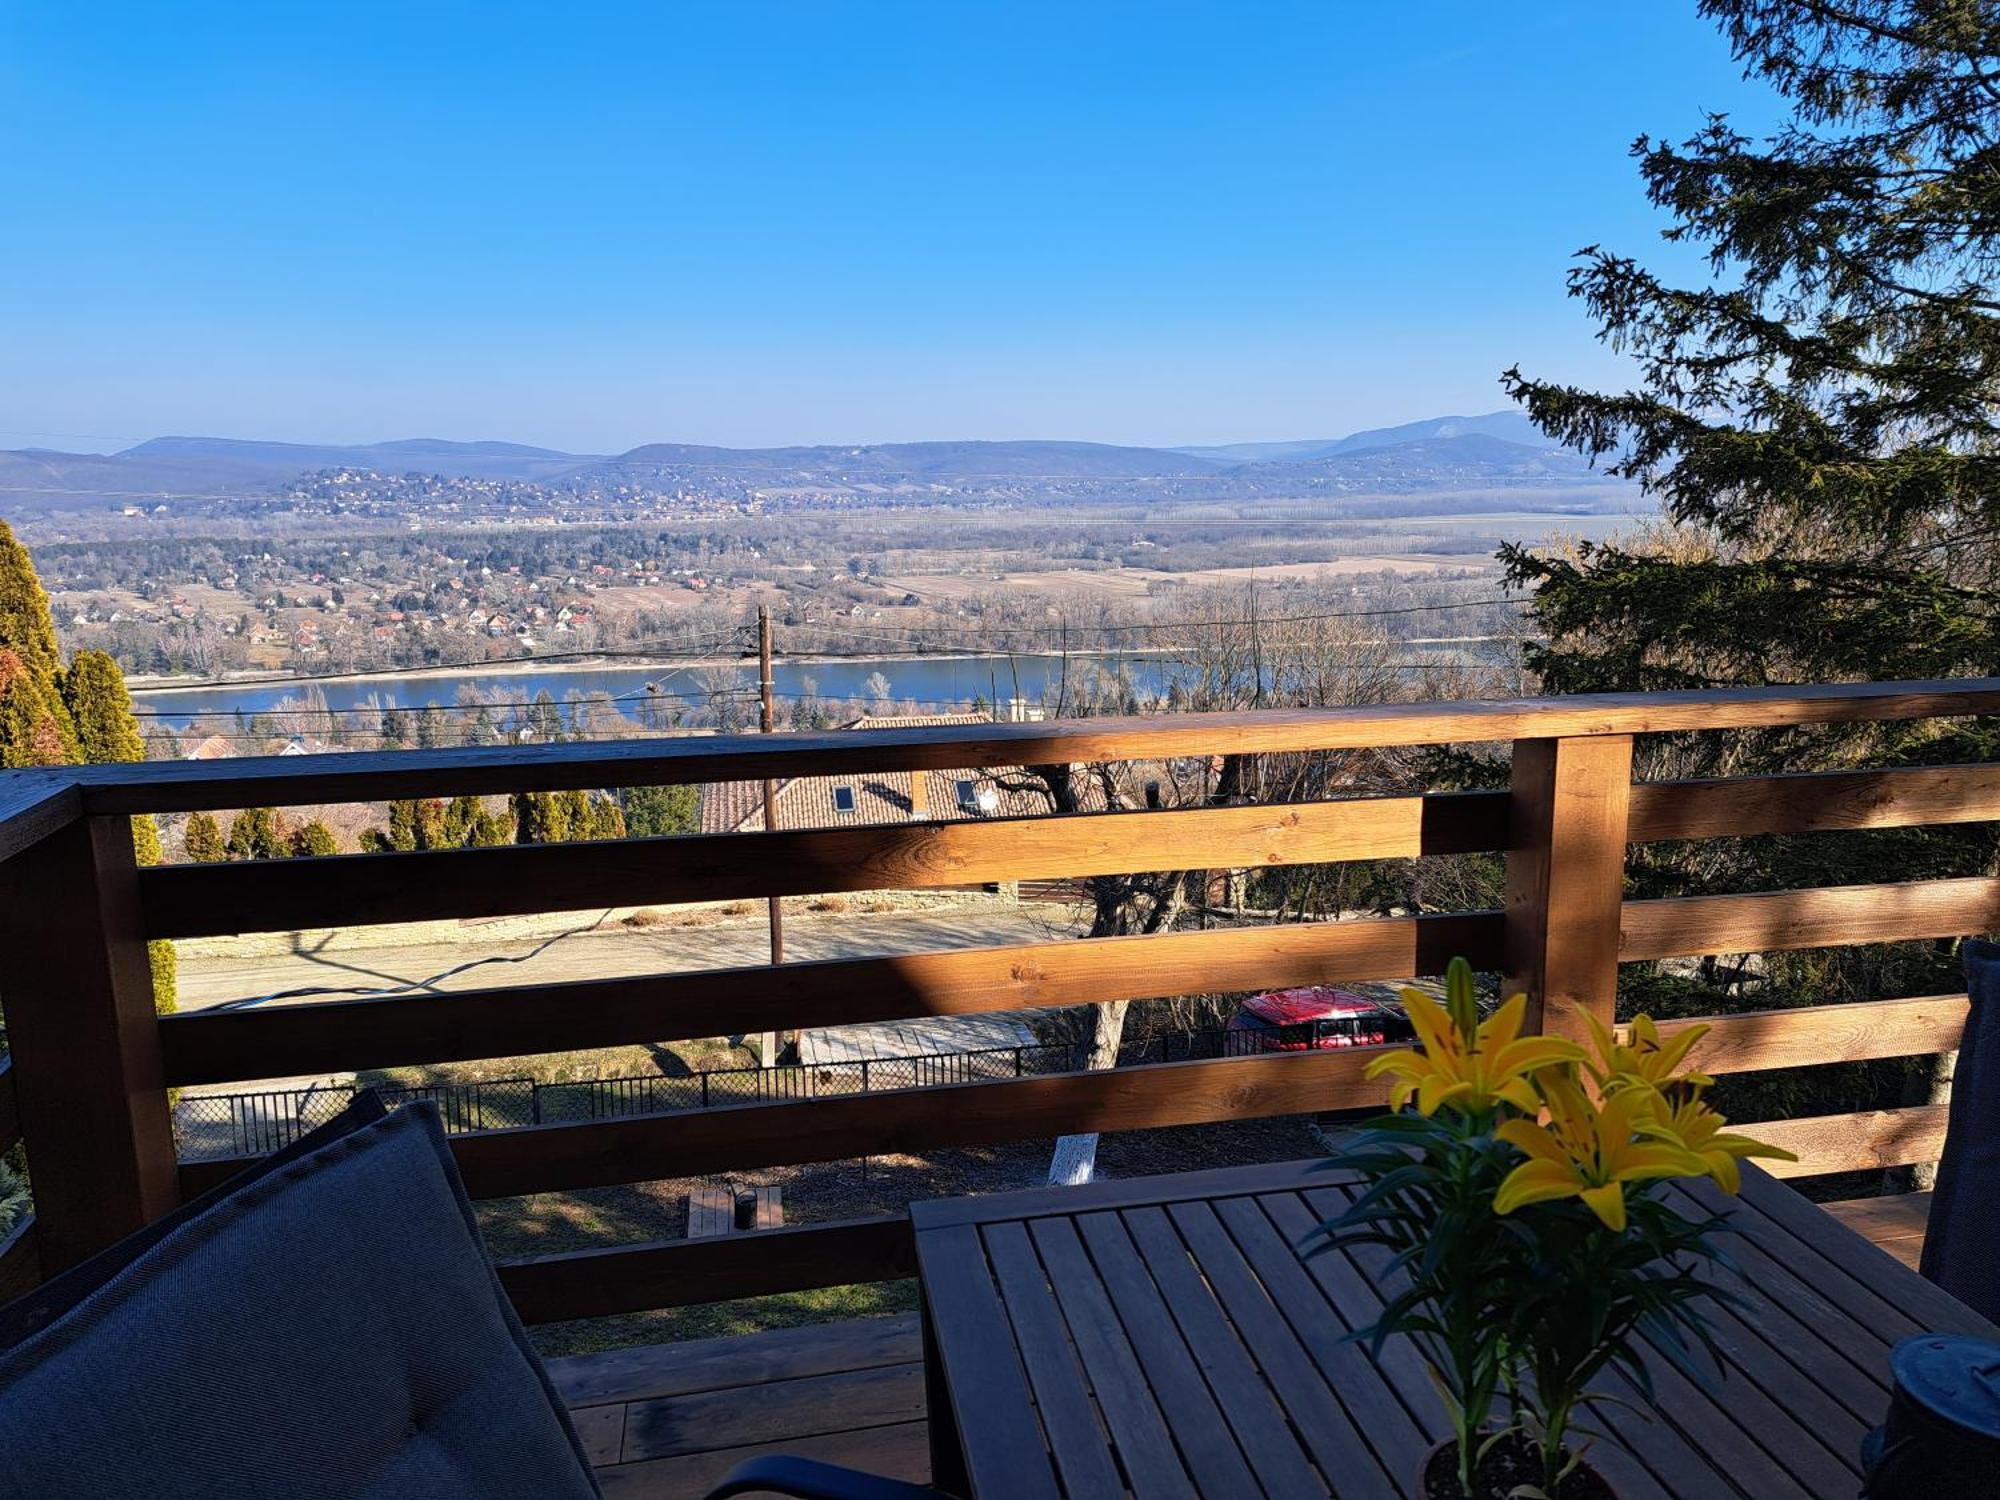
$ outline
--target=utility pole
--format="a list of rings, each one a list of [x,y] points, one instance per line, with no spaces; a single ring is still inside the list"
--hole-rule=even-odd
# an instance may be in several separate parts
[[[769,607],[760,603],[758,617],[760,680],[760,730],[767,735],[775,730],[772,628]],[[775,895],[768,898],[770,961],[774,966],[784,962],[781,899]],[[777,783],[768,775],[763,782],[764,827],[767,832],[775,831],[777,824]],[[765,1032],[761,1037],[760,1062],[766,1068],[777,1064],[777,1032]]]
[[[760,728],[766,735],[775,731],[772,625],[768,605],[760,605],[758,622],[759,630],[760,690],[761,707]],[[782,912],[779,897],[769,897],[770,960],[773,965],[784,962]],[[775,831],[777,826],[776,781],[767,776],[762,783],[765,831]]]

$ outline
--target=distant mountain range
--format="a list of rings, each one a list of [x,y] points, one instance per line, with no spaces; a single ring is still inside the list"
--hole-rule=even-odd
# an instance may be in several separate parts
[[[1363,430],[1341,438],[1186,447],[1173,450],[1215,462],[1289,462],[1325,459],[1361,451],[1477,435],[1537,449],[1556,448],[1521,412],[1510,410],[1473,417],[1446,416],[1385,428]]]
[[[614,484],[721,485],[734,491],[953,490],[1016,496],[1045,486],[1070,495],[1155,493],[1183,498],[1364,492],[1375,486],[1395,493],[1488,486],[1591,484],[1603,490],[1614,483],[1544,438],[1519,412],[1509,411],[1473,417],[1441,417],[1334,438],[1162,449],[1064,441],[963,441],[741,449],[666,443],[644,445],[619,455],[576,454],[497,441],[465,442],[419,438],[365,445],[300,444],[192,436],[158,437],[108,456],[39,449],[0,450],[0,515],[94,509],[208,497],[251,500],[305,474],[334,469],[514,481],[569,488]]]

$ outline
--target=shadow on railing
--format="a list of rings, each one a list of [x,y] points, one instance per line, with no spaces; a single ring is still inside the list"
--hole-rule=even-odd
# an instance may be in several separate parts
[[[537,746],[0,771],[0,979],[15,1062],[0,1090],[0,1148],[24,1141],[32,1168],[35,1226],[0,1244],[0,1287],[63,1270],[212,1186],[332,1103],[244,1105],[242,1150],[179,1160],[170,1093],[261,1078],[347,1076],[730,1035],[1412,978],[1462,956],[1532,996],[1529,1027],[1573,1037],[1614,1018],[1622,966],[1692,956],[1953,938],[2000,928],[2000,877],[1986,875],[1656,899],[1624,899],[1630,845],[2000,821],[2000,767],[1988,762],[1682,781],[1634,781],[1636,737],[2000,714],[2000,680],[1808,686]],[[397,999],[155,1015],[149,941],[641,904],[950,887],[979,883],[1321,867],[1490,853],[1502,890],[1466,894],[1486,909],[1389,913],[1163,931],[415,994]],[[683,1177],[1377,1107],[1383,1093],[1361,1049],[1258,1047],[1249,1055],[1158,1054],[1117,1070],[1041,1069],[1024,1056],[992,1078],[967,1072],[853,1077],[779,1071],[731,1086],[715,1075],[574,1085],[560,1110],[550,1088],[505,1078],[471,1101],[426,1085],[462,1123],[451,1144],[473,1199],[505,1199]],[[1201,787],[1181,805],[890,825],[137,868],[132,815],[968,768],[1085,768],[1109,782],[1117,765],[1194,767]],[[537,1258],[502,1273],[525,1316],[559,1319],[907,1275],[908,1221],[889,1214],[687,1245],[673,1241]],[[1921,1055],[1956,1046],[1966,1001],[1950,994],[1870,999],[1722,1020],[1691,1060],[1716,1074]],[[1932,1160],[1944,1107],[1915,1106],[1745,1126],[1800,1152],[1802,1174]],[[1509,741],[1505,790],[1367,796],[1356,766],[1379,751]],[[1222,789],[1257,784],[1262,769],[1305,761],[1328,770],[1300,800],[1258,806]]]
[[[822,1063],[702,1070],[680,1076],[646,1075],[550,1082],[518,1077],[408,1086],[373,1086],[390,1109],[419,1098],[436,1104],[447,1132],[458,1134],[534,1125],[677,1113],[734,1105],[809,1099],[1085,1072],[1090,1048],[1082,1043],[1046,1043]],[[365,1085],[320,1084],[305,1088],[182,1095],[174,1105],[176,1152],[185,1161],[258,1155],[278,1150],[337,1115]],[[1162,1033],[1120,1045],[1117,1067],[1349,1047],[1350,1037],[1309,1023],[1256,1030],[1208,1028]]]

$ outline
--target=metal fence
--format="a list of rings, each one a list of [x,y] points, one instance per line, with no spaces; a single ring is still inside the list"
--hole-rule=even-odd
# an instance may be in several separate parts
[[[447,1131],[458,1133],[526,1125],[688,1111],[735,1104],[816,1098],[1076,1072],[1087,1066],[1086,1044],[1051,1043],[806,1065],[708,1070],[676,1077],[655,1075],[550,1083],[520,1077],[464,1083],[382,1088],[377,1091],[391,1108],[418,1098],[436,1103]],[[174,1108],[175,1143],[183,1160],[264,1154],[281,1148],[341,1112],[358,1091],[349,1085],[321,1085],[303,1089],[180,1096]],[[1216,1058],[1275,1050],[1303,1050],[1315,1043],[1309,1026],[1262,1031],[1212,1029],[1161,1034],[1123,1045],[1117,1059],[1119,1066]]]
[[[181,1095],[174,1104],[173,1121],[178,1154],[184,1159],[266,1154],[281,1148],[334,1117],[352,1101],[357,1089],[342,1085],[319,1085],[303,1089],[220,1094]],[[536,1081],[523,1077],[460,1084],[380,1088],[379,1095],[392,1108],[417,1098],[435,1102],[448,1132],[467,1132],[536,1123]]]

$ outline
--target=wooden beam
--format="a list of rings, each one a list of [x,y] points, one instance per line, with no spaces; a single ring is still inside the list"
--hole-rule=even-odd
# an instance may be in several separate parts
[[[1966,878],[1628,902],[1624,904],[1619,958],[1626,961],[1704,954],[1746,953],[1974,935],[2000,928],[2000,877]]]
[[[1116,718],[783,735],[759,745],[757,735],[706,736],[599,743],[348,754],[75,768],[87,813],[126,813],[207,810],[535,790],[554,790],[886,771],[1263,753],[1906,719],[2000,713],[2000,678],[1568,696],[1560,698]]]
[[[907,1215],[898,1214],[733,1235],[716,1239],[655,1242],[502,1261],[495,1268],[523,1323],[536,1324],[914,1276],[914,1244]]]
[[[2000,764],[1977,764],[1798,774],[1734,779],[1639,783],[1632,790],[1629,836],[1634,843],[2000,820]]]
[[[1958,1048],[1970,1004],[1965,995],[1940,995],[1902,999],[1852,1002],[1662,1022],[1659,1029],[1666,1038],[1700,1025],[1711,1028],[1688,1055],[1687,1066],[1711,1074],[1731,1074],[1946,1052]]]
[[[178,1203],[177,1178],[148,958],[141,921],[130,819],[122,816],[75,821],[0,866],[0,996],[4,996],[20,1128],[28,1139],[42,1268],[52,1275],[131,1234]]]
[[[1263,1055],[692,1111],[457,1135],[450,1142],[471,1196],[506,1197],[682,1176],[1052,1137],[1067,1132],[1112,1131],[1380,1107],[1387,1096],[1383,1082],[1362,1077],[1374,1048]],[[183,1191],[201,1192],[247,1165],[247,1158],[186,1162],[180,1167]]]
[[[1798,1162],[1762,1161],[1758,1163],[1773,1176],[1787,1178],[1860,1170],[1871,1170],[1936,1161],[1942,1152],[1949,1111],[1947,1105],[1927,1105],[1899,1109],[1733,1125],[1731,1130],[1796,1153]]]
[[[82,799],[70,767],[0,771],[0,862],[14,857],[82,815]]]
[[[1088,876],[1181,868],[1267,866],[1389,858],[1484,847],[1497,832],[1492,816],[1452,819],[1427,816],[1424,798],[1410,797],[777,831],[747,837],[733,834],[152,868],[141,873],[150,936],[177,937],[454,917],[486,917],[562,909],[863,890],[929,888],[1005,880]]]
[[[213,1010],[162,1018],[160,1032],[169,1084],[200,1084],[550,1052],[717,1035],[1144,998],[1436,974],[1457,954],[1487,968],[1500,960],[1500,918],[1496,912],[1385,918],[1077,940],[739,968],[231,1011]]]
[[[1523,740],[1514,746],[1511,780],[1513,845],[1507,857],[1505,925],[1507,989],[1530,995],[1530,1028],[1586,1040],[1585,1016],[1612,1023],[1617,979],[1617,923],[1622,894],[1632,762],[1631,736],[1610,735],[1592,738]]]

